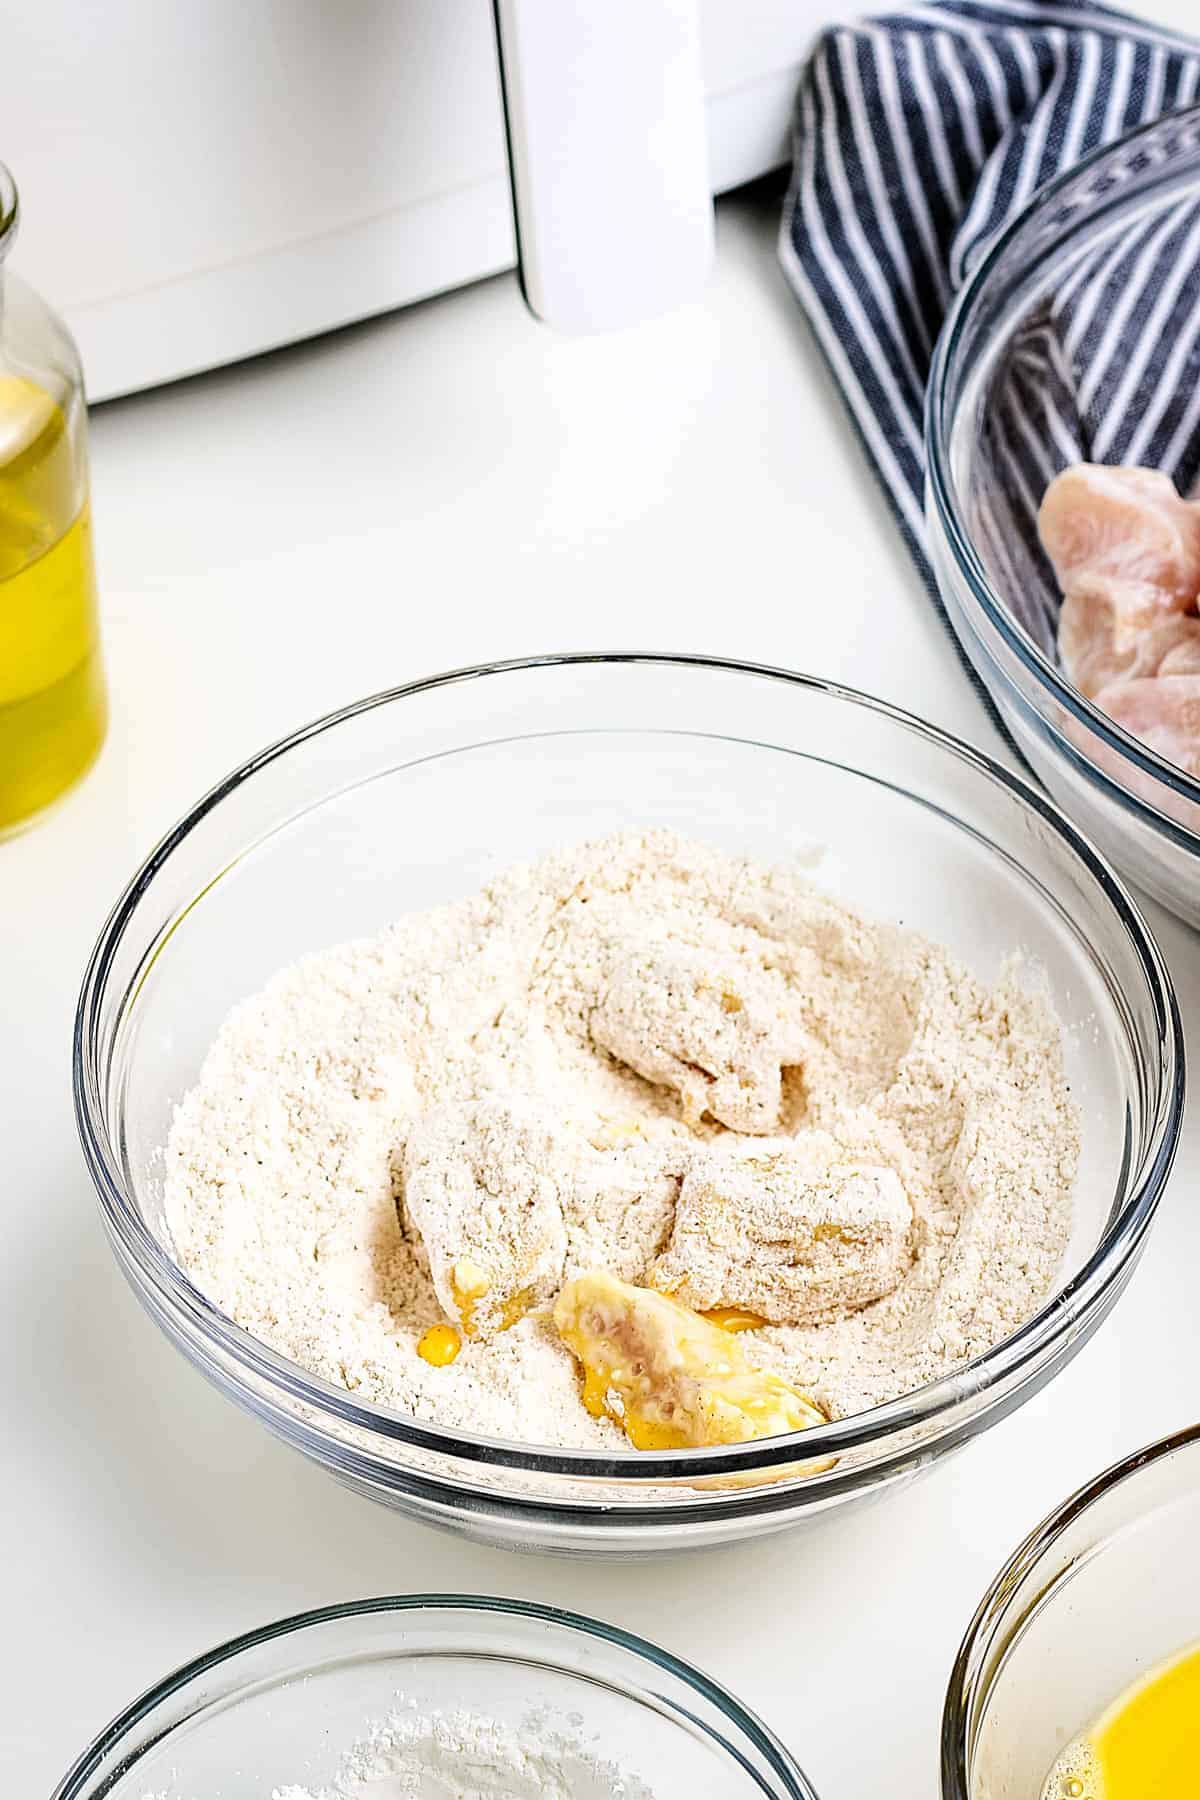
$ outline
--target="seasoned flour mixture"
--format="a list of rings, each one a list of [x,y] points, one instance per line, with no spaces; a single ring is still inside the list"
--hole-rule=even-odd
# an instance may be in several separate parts
[[[165,1156],[167,1218],[181,1266],[217,1306],[281,1353],[360,1396],[450,1427],[553,1445],[625,1447],[619,1427],[584,1410],[575,1362],[554,1333],[550,1309],[565,1280],[593,1269],[679,1294],[697,1307],[740,1305],[770,1321],[743,1339],[757,1366],[783,1375],[837,1417],[910,1391],[991,1347],[1047,1297],[1067,1242],[1078,1145],[1057,1024],[1045,1001],[1009,976],[989,990],[935,943],[859,916],[789,869],[763,867],[658,830],[593,841],[508,872],[475,896],[301,961],[232,1012],[174,1120]],[[417,1353],[423,1332],[442,1320],[465,1331],[458,1359],[436,1367]]]

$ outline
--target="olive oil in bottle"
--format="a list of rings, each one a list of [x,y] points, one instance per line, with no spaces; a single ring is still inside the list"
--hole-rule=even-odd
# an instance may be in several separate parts
[[[26,824],[75,782],[92,763],[103,741],[107,719],[106,694],[100,654],[86,465],[81,445],[62,406],[33,379],[0,369],[0,838]]]

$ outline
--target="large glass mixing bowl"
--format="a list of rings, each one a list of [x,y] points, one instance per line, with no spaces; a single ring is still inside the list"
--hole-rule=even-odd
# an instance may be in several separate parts
[[[312,725],[253,759],[200,801],[135,875],[104,928],[86,973],[77,1016],[74,1072],[79,1129],[115,1254],[138,1295],[169,1338],[224,1391],[283,1438],[364,1493],[490,1542],[624,1555],[722,1541],[776,1528],[908,1478],[1020,1405],[1074,1355],[1117,1299],[1133,1269],[1172,1161],[1183,1105],[1182,1037],[1169,977],[1144,921],[1112,872],[1043,796],[979,754],[884,704],[810,678],[698,658],[574,656],[459,671],[377,696]],[[1019,950],[1041,973],[1066,1029],[1069,1077],[1085,1123],[1073,1237],[1056,1293],[1036,1315],[986,1355],[914,1395],[803,1434],[717,1450],[660,1453],[570,1451],[454,1433],[362,1401],[287,1361],[218,1312],[177,1267],[163,1216],[160,1154],[173,1112],[229,1008],[304,951],[379,930],[399,914],[466,895],[507,865],[615,828],[660,825],[766,860],[791,862],[823,844],[832,853],[816,876],[849,902],[939,939],[986,979]]]

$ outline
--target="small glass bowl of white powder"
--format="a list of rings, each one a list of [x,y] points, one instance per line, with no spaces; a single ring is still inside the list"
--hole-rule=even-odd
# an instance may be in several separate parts
[[[200,802],[136,875],[105,928],[86,975],[76,1027],[75,1093],[83,1144],[118,1260],[156,1322],[239,1405],[364,1494],[497,1544],[634,1555],[735,1539],[811,1517],[921,1470],[1032,1395],[1079,1350],[1124,1289],[1165,1184],[1182,1120],[1182,1040],[1170,978],[1141,916],[1107,867],[1042,796],[965,746],[882,704],[804,677],[695,659],[595,657],[496,666],[413,684],[322,721],[255,759]],[[908,1026],[888,1101],[950,1170],[960,1205],[940,1223],[936,1318],[918,1293],[929,1259],[896,1292],[891,1339],[873,1336],[866,1308],[814,1347],[815,1397],[830,1419],[801,1433],[713,1449],[639,1451],[586,1415],[563,1347],[518,1361],[534,1315],[487,1343],[489,1383],[474,1387],[474,1345],[451,1367],[402,1368],[401,1271],[388,1264],[398,1225],[386,1134],[359,1129],[359,1114],[412,1113],[413,1070],[376,1023],[426,1007],[434,1047],[459,1029],[485,1048],[512,1015],[498,1002],[515,943],[494,900],[506,872],[580,845],[660,832],[748,875],[736,891],[756,919],[762,868],[824,891],[834,936],[805,945],[815,986],[839,965],[834,939],[903,933],[908,961],[877,957]],[[863,1070],[890,1051],[850,992],[827,1015],[854,1096]],[[413,983],[396,947],[422,914],[437,978]],[[1079,1155],[1051,1156],[1044,1124],[1060,1101],[1080,1120]],[[987,1053],[969,1084],[958,1052],[985,992]],[[471,967],[438,923],[450,902],[472,906]],[[998,1054],[1021,1076],[996,1112],[983,1065]],[[320,994],[360,1009],[364,1029],[330,1033]],[[204,1203],[190,1218],[169,1202],[180,1164]],[[278,1005],[259,1015],[251,998],[295,964]],[[1046,1089],[1050,1036],[1027,1028],[1031,1008],[1052,1021],[1056,1078]],[[210,1130],[213,1107],[242,1110],[237,1136]],[[982,1133],[980,1107],[998,1113],[999,1135]],[[206,1260],[209,1227],[221,1237],[218,1260]],[[527,1088],[554,1092],[533,1063]],[[200,1076],[217,1039],[215,1081]]]
[[[659,1648],[609,1626],[568,1613],[510,1600],[456,1596],[405,1596],[344,1605],[281,1621],[232,1641],[168,1676],[102,1732],[55,1789],[57,1800],[349,1800],[727,1800],[818,1800],[815,1791],[783,1745],[727,1691]]]

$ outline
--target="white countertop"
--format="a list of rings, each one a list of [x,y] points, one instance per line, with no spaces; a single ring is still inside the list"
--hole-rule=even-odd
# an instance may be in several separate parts
[[[6,1249],[0,1264],[0,1355],[5,1377],[4,1577],[6,1699],[0,1711],[0,1787],[13,1796],[45,1794],[92,1732],[169,1667],[232,1634],[292,1610],[366,1594],[438,1587],[525,1596],[595,1613],[657,1639],[720,1677],[782,1734],[825,1800],[934,1796],[943,1687],[960,1635],[997,1564],[1047,1509],[1118,1454],[1195,1419],[1200,1343],[1195,1117],[1142,1266],[1110,1322],[1051,1388],[947,1465],[887,1502],[733,1550],[627,1567],[527,1558],[476,1548],[352,1496],[242,1416],[176,1354],[134,1304],[106,1248],[72,1126],[68,1046],[79,974],[103,915],[133,866],[200,791],[267,740],[345,700],[444,666],[552,648],[701,650],[804,668],[878,692],[994,751],[998,746],[912,569],[773,256],[778,200],[741,196],[720,209],[718,268],[704,304],[619,336],[563,341],[532,321],[507,277],[262,361],[99,411],[94,420],[95,511],[115,719],[100,765],[42,828],[0,849],[4,918],[2,1076]],[[1196,937],[1151,907],[1192,1028],[1200,1019]]]

